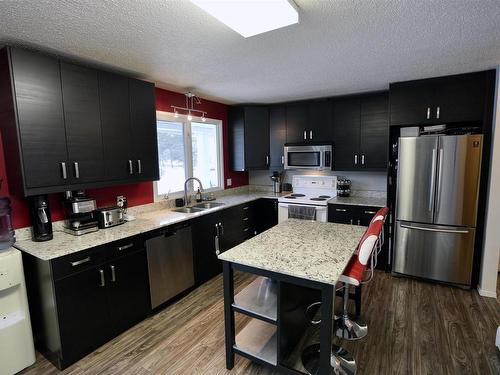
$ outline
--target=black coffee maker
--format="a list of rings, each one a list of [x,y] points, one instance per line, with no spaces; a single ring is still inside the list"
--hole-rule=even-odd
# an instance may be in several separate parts
[[[48,199],[47,195],[38,195],[29,197],[29,208],[30,216],[32,224],[32,239],[37,242],[51,240],[53,236],[51,217]]]

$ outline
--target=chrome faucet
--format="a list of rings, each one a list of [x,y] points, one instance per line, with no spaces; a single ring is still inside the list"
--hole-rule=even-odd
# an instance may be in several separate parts
[[[190,177],[188,178],[187,178],[184,184],[184,206],[189,206],[187,205],[191,202],[188,202],[187,185],[190,180],[196,180],[199,184],[200,192],[203,192],[204,190],[202,184],[202,183],[198,178],[194,177]]]

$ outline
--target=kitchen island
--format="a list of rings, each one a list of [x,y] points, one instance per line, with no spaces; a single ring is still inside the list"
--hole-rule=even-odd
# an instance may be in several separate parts
[[[336,283],[350,259],[366,228],[359,226],[290,219],[219,255],[219,259],[223,260],[226,357],[226,366],[229,370],[233,367],[235,354],[239,354],[256,362],[276,369],[286,374],[305,374],[300,362],[301,348],[309,344],[303,340],[307,331],[313,328],[305,312],[310,303],[321,301],[320,315],[324,317],[333,317],[333,299]],[[332,342],[332,319],[322,319],[318,326],[321,355],[319,367],[321,374],[330,374],[330,354]],[[258,276],[255,281],[237,295],[234,295],[233,274],[235,270],[251,273]],[[243,314],[250,317],[250,322],[237,333],[235,329],[235,314]]]

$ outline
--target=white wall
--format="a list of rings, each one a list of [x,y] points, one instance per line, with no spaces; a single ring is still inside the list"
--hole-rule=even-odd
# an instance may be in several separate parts
[[[309,171],[286,171],[284,182],[291,182],[293,174],[310,174],[331,175],[335,175],[349,178],[352,181],[351,190],[367,190],[386,191],[387,175],[385,172],[360,172],[356,171],[350,172],[321,172],[309,170]],[[249,185],[272,185],[272,180],[268,177],[272,174],[271,171],[249,171]]]
[[[483,253],[478,291],[483,296],[496,298],[496,292],[500,250],[500,91],[499,79],[500,77],[500,65],[497,69],[496,92],[495,99],[494,126],[492,138],[493,143],[492,148],[491,164],[488,198],[486,222]]]

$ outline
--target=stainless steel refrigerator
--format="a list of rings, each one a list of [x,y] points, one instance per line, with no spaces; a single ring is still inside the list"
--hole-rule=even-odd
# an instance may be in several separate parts
[[[393,268],[395,273],[466,286],[470,286],[473,258],[483,136],[479,135],[437,136],[405,137],[399,138],[398,172],[396,202],[396,217]]]

